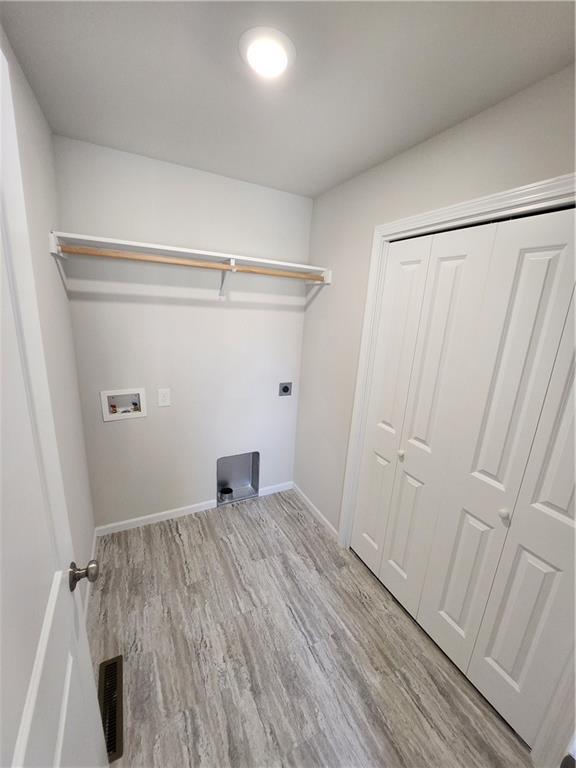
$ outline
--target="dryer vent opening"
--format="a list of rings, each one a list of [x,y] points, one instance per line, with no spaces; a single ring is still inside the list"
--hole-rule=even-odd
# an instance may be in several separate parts
[[[219,505],[259,496],[259,475],[260,455],[258,451],[254,452],[241,454],[219,458],[217,462],[217,504]]]

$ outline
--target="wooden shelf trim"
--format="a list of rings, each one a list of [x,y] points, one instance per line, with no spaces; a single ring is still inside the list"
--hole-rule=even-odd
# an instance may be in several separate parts
[[[300,280],[322,284],[328,284],[324,273],[312,272],[306,272],[295,270],[274,268],[237,262],[238,257],[230,257],[229,261],[213,261],[176,256],[100,247],[60,243],[58,249],[61,254],[66,255],[114,259],[191,267],[201,269],[214,270],[222,272],[237,272]]]

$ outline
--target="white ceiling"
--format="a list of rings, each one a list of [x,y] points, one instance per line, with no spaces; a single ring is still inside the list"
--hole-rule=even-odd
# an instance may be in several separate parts
[[[427,138],[572,63],[574,8],[570,2],[216,2],[101,2],[10,2],[3,5],[3,22],[9,39],[55,133],[311,196]],[[273,26],[289,35],[298,51],[292,71],[279,82],[262,82],[248,71],[238,52],[238,39],[251,26]]]

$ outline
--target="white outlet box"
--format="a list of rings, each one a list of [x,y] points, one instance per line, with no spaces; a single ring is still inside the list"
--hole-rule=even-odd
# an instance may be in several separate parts
[[[157,403],[159,407],[166,407],[171,405],[171,392],[170,388],[158,388],[157,397]]]

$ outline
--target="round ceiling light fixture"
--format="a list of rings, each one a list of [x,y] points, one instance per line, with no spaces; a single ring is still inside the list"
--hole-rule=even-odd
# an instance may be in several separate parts
[[[288,37],[275,29],[262,27],[256,27],[245,32],[240,39],[240,51],[243,58],[250,67],[261,77],[267,79],[273,79],[278,77],[285,71],[295,54],[294,46]]]

